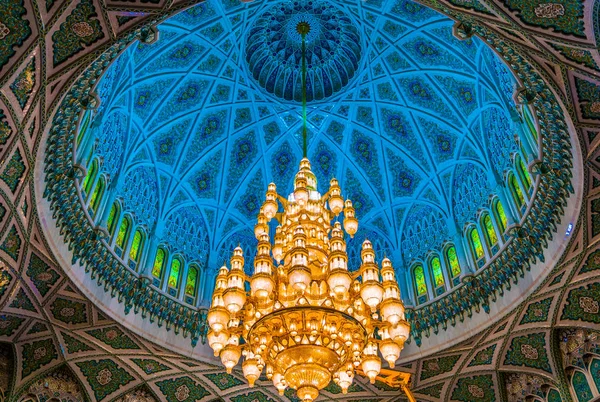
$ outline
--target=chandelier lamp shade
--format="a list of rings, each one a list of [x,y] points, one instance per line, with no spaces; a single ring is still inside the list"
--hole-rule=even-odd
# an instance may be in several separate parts
[[[303,89],[304,155],[294,179],[294,191],[286,198],[278,194],[274,182],[269,185],[253,231],[258,241],[252,276],[245,274],[243,251],[239,246],[233,251],[229,268],[225,264],[219,270],[207,319],[210,328],[207,336],[209,345],[229,373],[243,357],[242,371],[251,388],[263,371],[282,395],[288,387],[296,390],[300,401],[307,402],[315,400],[321,390],[333,380],[346,394],[357,371],[365,374],[373,384],[383,368],[381,357],[393,368],[410,333],[410,327],[405,318],[405,311],[391,261],[385,257],[378,266],[372,243],[367,240],[362,243],[360,268],[349,271],[345,235],[352,237],[358,232],[358,222],[351,200],[344,200],[338,181],[331,178],[329,190],[322,196],[317,189],[317,180],[306,154],[306,97]],[[304,90],[306,86],[305,38],[310,31],[309,23],[299,22],[296,30],[302,37],[302,81]],[[279,223],[273,232],[270,223],[274,218]],[[343,224],[338,220],[343,212]]]

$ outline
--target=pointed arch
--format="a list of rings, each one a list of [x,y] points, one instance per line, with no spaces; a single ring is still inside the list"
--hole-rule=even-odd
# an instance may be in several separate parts
[[[457,286],[462,271],[460,265],[457,254],[455,245],[451,244],[446,248],[445,253],[446,266],[448,267],[449,274],[452,279],[453,286]]]
[[[198,285],[200,270],[196,264],[190,264],[186,279],[184,292],[185,298],[185,302],[190,304],[194,304],[196,300],[198,291]]]
[[[593,395],[589,384],[586,376],[583,372],[579,370],[575,370],[572,376],[571,380],[571,384],[575,395],[576,395],[578,402],[588,402],[593,399]]]
[[[524,197],[520,186],[515,175],[511,171],[508,176],[508,183],[511,194],[518,211],[523,215],[526,209],[526,205]]]
[[[508,219],[505,212],[504,208],[502,204],[498,198],[495,198],[492,203],[492,208],[495,219],[500,230],[503,235],[505,233],[508,225]]]
[[[142,230],[138,228],[134,233],[129,250],[129,267],[135,270],[138,268],[141,254],[142,254],[144,243],[145,238],[144,234]]]
[[[120,211],[120,207],[119,202],[115,201],[112,206],[107,219],[106,226],[111,238],[114,234],[118,220],[119,220]]]
[[[427,292],[427,288],[424,269],[422,263],[417,263],[412,270],[414,279],[416,299],[418,304],[425,303],[428,299]]]
[[[131,228],[131,220],[129,216],[125,216],[122,221],[118,232],[115,244],[116,248],[116,252],[122,257],[126,248]]]
[[[98,210],[101,201],[104,194],[105,184],[105,180],[104,176],[100,176],[95,186],[90,198],[89,207],[90,215],[95,216]]]
[[[521,181],[526,192],[529,194],[531,193],[533,189],[532,180],[531,176],[523,160],[520,155],[517,155],[515,163],[518,174]]]
[[[488,212],[484,212],[480,219],[481,226],[484,232],[485,236],[486,243],[492,255],[498,252],[499,247],[498,246],[498,236],[490,215]]]
[[[442,270],[442,266],[441,261],[438,255],[434,255],[429,261],[429,267],[431,274],[432,280],[434,287],[436,296],[443,294],[445,291],[445,279]]]
[[[471,249],[472,255],[477,267],[480,268],[485,264],[485,253],[479,232],[475,226],[471,226],[467,232],[469,245]]]
[[[183,259],[179,256],[177,256],[172,259],[170,267],[168,280],[167,284],[168,288],[168,292],[171,296],[176,297],[178,293],[180,285],[181,279],[181,275],[183,268]]]
[[[165,250],[161,245],[157,249],[151,273],[153,278],[153,282],[154,286],[160,287],[164,276],[165,268],[167,260],[167,254]]]
[[[90,194],[93,185],[96,180],[96,178],[98,171],[98,162],[97,158],[94,158],[88,169],[85,177],[82,184],[82,190],[85,199]]]

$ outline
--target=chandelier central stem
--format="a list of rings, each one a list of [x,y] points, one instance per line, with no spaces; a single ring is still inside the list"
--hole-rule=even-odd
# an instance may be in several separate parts
[[[306,37],[310,30],[310,25],[306,22],[300,22],[297,26],[297,32],[301,34],[302,40],[302,66],[301,75],[302,81],[302,105],[303,127],[302,131],[303,139],[303,157],[307,158],[307,98],[307,91],[306,84],[307,86],[307,81],[306,44]]]

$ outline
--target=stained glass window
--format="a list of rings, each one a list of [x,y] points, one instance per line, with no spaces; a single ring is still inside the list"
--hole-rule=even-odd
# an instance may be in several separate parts
[[[450,267],[451,274],[453,278],[458,276],[461,274],[461,270],[460,266],[456,252],[455,246],[451,246],[447,248],[446,254],[447,258],[449,267]]]
[[[531,188],[532,184],[531,178],[529,173],[522,159],[520,157],[518,160],[517,167],[519,170],[520,175],[526,189],[528,190]]]
[[[95,180],[96,175],[98,167],[97,164],[97,160],[94,160],[91,165],[84,179],[82,187],[85,194],[89,194],[90,191]]]
[[[495,210],[498,218],[498,222],[502,233],[504,233],[505,232],[508,225],[507,217],[505,213],[504,209],[500,201],[496,199],[495,206]]]
[[[107,219],[107,228],[111,236],[115,233],[114,232],[116,221],[116,217],[118,209],[118,204],[114,203],[110,210],[109,215]]]
[[[478,231],[474,228],[470,229],[470,234],[471,244],[476,260],[479,260],[484,257],[484,251],[480,238]]]
[[[192,265],[189,270],[187,276],[185,290],[185,294],[189,296],[194,297],[196,296],[196,292],[198,276],[198,269],[196,266]]]
[[[430,264],[432,272],[435,285],[436,289],[442,286],[444,286],[444,279],[442,271],[441,263],[439,257],[435,256],[437,257],[432,258],[430,262]]]
[[[140,230],[136,230],[133,239],[130,249],[129,256],[130,259],[137,262],[139,261],[139,257],[141,253],[142,243],[143,238],[142,233]]]
[[[98,181],[97,185],[95,187],[90,200],[90,207],[94,214],[97,212],[99,204],[103,194],[104,188],[104,179],[102,176]]]
[[[526,123],[529,129],[530,134],[531,134],[535,141],[536,143],[537,141],[538,133],[534,122],[533,117],[530,111],[527,107],[524,107],[524,115]]]
[[[516,204],[519,210],[525,205],[525,202],[523,194],[515,176],[512,174],[510,174],[509,179],[509,184]]]
[[[126,218],[124,218],[119,229],[118,236],[117,234],[116,244],[119,248],[124,249],[127,237],[128,237],[129,231],[129,220],[126,216]]]
[[[168,286],[172,288],[177,288],[179,284],[179,280],[181,267],[181,262],[178,258],[174,258],[171,264],[171,268],[169,273]]]
[[[488,245],[491,247],[497,244],[498,240],[490,215],[486,213],[483,217],[482,220],[482,225],[484,228]]]
[[[157,251],[152,271],[153,278],[154,277],[158,279],[161,279],[163,274],[163,270],[165,262],[165,251],[161,248],[160,247]]]
[[[423,266],[420,264],[414,268],[415,282],[415,284],[417,292],[417,296],[419,296],[423,295],[427,293],[427,289],[425,279]]]
[[[560,393],[555,389],[551,389],[548,394],[547,401],[550,402],[562,402],[562,398],[560,397]]]
[[[77,139],[77,145],[79,146],[81,142],[81,141],[84,137],[89,125],[90,121],[91,112],[89,110],[85,112],[84,116]]]

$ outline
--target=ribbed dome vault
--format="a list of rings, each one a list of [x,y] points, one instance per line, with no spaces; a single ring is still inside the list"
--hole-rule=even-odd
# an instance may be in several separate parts
[[[359,234],[349,242],[352,267],[358,268],[357,251],[365,237],[371,240],[380,254],[390,257],[400,274],[404,296],[411,300],[410,279],[402,275],[415,259],[424,259],[430,250],[440,250],[447,241],[459,242],[467,223],[476,221],[480,209],[488,206],[519,148],[514,137],[523,131],[513,103],[514,78],[495,53],[478,39],[458,40],[452,34],[452,20],[410,1],[256,1],[248,3],[229,0],[204,2],[159,24],[159,38],[155,43],[130,46],[107,71],[97,88],[102,105],[93,115],[87,134],[97,138],[96,154],[103,160],[101,170],[111,179],[106,192],[143,228],[148,240],[144,247],[165,246],[213,273],[240,243],[247,253],[247,266],[250,270],[254,243],[253,226],[269,182],[276,182],[280,193],[288,193],[301,156],[301,108],[299,102],[299,42],[290,28],[297,19],[307,19],[315,28],[309,36],[310,83],[308,111],[309,131],[308,153],[323,193],[331,177],[339,178],[344,196],[353,200],[360,223]]]

